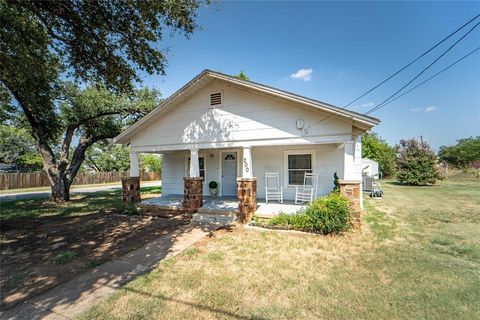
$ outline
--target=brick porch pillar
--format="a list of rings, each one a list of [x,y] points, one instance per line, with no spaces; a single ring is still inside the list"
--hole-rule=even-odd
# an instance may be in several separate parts
[[[123,201],[124,205],[129,205],[140,202],[141,201],[140,192],[140,178],[138,177],[132,177],[128,178],[123,178],[122,181],[122,187],[123,193],[122,191]]]
[[[204,177],[184,177],[184,193],[183,208],[187,211],[192,212],[196,212],[198,208],[203,206],[203,185]]]
[[[354,213],[354,222],[358,225],[360,224],[361,208],[361,181],[351,180],[340,180],[339,183],[340,193],[348,198],[350,202],[349,204],[352,209]]]
[[[256,210],[256,199],[257,187],[256,178],[253,177],[249,178],[237,178],[237,193],[239,214],[238,219],[241,223],[248,223],[252,218]]]

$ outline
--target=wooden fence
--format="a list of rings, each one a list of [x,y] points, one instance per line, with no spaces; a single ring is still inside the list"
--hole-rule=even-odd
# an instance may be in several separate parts
[[[15,189],[40,187],[51,186],[48,178],[44,172],[39,172],[37,173],[12,173],[0,174],[0,190]],[[99,184],[104,183],[120,182],[122,178],[128,177],[128,172],[100,172],[96,173],[78,173],[74,180],[73,185]],[[156,172],[143,172],[141,176],[141,180],[148,181],[161,180],[161,175]]]

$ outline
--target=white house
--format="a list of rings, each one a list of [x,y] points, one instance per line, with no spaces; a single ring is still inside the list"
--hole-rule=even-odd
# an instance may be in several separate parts
[[[318,195],[327,194],[332,190],[335,171],[342,180],[361,182],[362,176],[361,149],[361,134],[379,123],[378,119],[251,81],[247,81],[206,69],[172,95],[146,116],[115,138],[116,143],[131,145],[131,177],[138,177],[138,153],[163,153],[162,182],[162,194],[184,194],[184,177],[204,177],[203,194],[209,195],[208,183],[215,180],[219,185],[219,196],[237,196],[237,177],[257,178],[257,198],[265,198],[265,172],[278,172],[284,189],[284,199],[293,199],[295,195],[295,186],[303,183],[304,173],[311,172],[319,174]]]

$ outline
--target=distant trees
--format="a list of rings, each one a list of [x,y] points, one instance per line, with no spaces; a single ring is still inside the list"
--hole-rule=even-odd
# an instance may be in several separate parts
[[[369,132],[362,135],[362,157],[368,158],[379,162],[379,169],[383,177],[393,177],[395,174],[395,168],[396,152],[395,148],[391,146],[376,133],[372,132]]]
[[[398,155],[396,163],[397,171],[397,179],[401,184],[418,185],[422,185],[433,184],[441,177],[436,166],[437,162],[436,156],[434,152],[426,142],[424,142],[422,138],[418,141],[415,139],[401,140],[397,147]]]
[[[458,168],[480,167],[480,136],[475,137],[471,137],[458,140],[455,145],[447,146],[441,146],[439,150],[439,157],[440,161],[447,163]]]
[[[87,151],[84,166],[88,169],[94,170],[99,172],[120,171],[128,171],[130,166],[130,148],[126,146],[113,144],[107,141],[95,145]],[[161,173],[162,161],[161,155],[144,153],[139,155],[140,170],[144,172],[154,172]]]
[[[0,124],[0,163],[15,164],[19,171],[38,171],[42,169],[43,165],[42,158],[36,148],[35,141],[27,130],[23,128],[19,128],[11,124],[9,125]]]
[[[239,79],[248,81],[250,80],[248,76],[247,76],[243,71],[242,69],[238,75],[234,75],[234,77]]]

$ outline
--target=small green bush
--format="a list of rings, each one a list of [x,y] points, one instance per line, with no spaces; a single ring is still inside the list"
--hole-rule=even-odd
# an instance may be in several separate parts
[[[53,258],[53,263],[59,265],[63,265],[75,258],[77,255],[75,252],[68,250],[66,251],[65,251],[60,254],[59,254]]]
[[[212,180],[209,184],[209,188],[212,189],[213,189],[217,188],[218,184],[217,186],[217,182],[213,181]]]
[[[313,232],[324,234],[337,233],[348,230],[352,224],[352,215],[348,199],[339,193],[334,192],[327,196],[316,200],[309,205],[306,209],[295,214],[289,214],[281,213],[268,221],[269,226],[283,227],[286,229],[292,229],[304,231]]]

